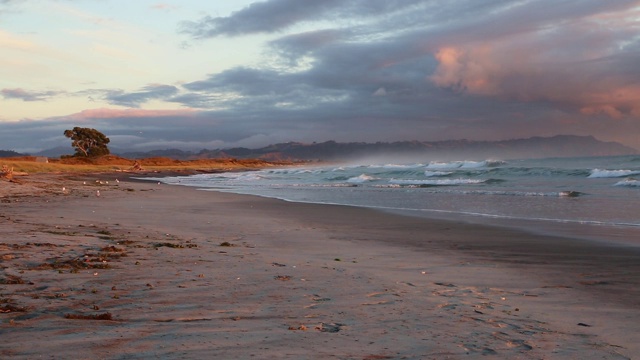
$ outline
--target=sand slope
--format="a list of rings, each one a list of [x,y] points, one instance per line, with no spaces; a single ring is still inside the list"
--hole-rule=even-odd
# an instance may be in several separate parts
[[[636,337],[640,318],[640,256],[639,249],[604,246],[565,239],[540,237],[511,230],[405,217],[356,208],[300,204],[120,179],[117,184],[110,174],[86,178],[45,175],[32,177],[22,185],[0,182],[0,357],[21,359],[46,358],[126,359],[169,358],[446,359],[491,357],[504,358],[628,359],[640,352]]]

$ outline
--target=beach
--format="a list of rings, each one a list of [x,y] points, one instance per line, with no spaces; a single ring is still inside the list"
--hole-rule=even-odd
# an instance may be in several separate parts
[[[0,180],[0,357],[15,359],[135,359],[266,358],[317,359],[448,359],[489,357],[511,359],[630,359],[640,353],[637,337],[640,321],[640,247],[543,235],[508,228],[405,216],[358,207],[294,203],[254,196],[231,194],[137,180],[120,173],[86,175],[36,174],[18,178],[20,184]]]

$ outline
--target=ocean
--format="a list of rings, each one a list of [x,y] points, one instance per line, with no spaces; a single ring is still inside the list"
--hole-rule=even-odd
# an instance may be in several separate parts
[[[426,161],[422,163],[375,163],[370,161],[316,166],[312,165],[244,172],[233,172],[157,178],[152,179],[168,184],[197,187],[201,189],[263,196],[294,202],[333,204],[374,208],[409,215],[512,227],[553,235],[578,237],[590,240],[640,245],[640,156],[630,156],[506,160],[490,159],[479,161],[462,160],[452,161]]]

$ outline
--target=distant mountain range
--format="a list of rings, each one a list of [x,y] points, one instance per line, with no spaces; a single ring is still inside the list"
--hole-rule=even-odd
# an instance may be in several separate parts
[[[293,142],[276,144],[257,149],[237,148],[209,150],[205,149],[198,152],[193,152],[174,149],[143,152],[124,152],[117,155],[129,158],[168,157],[182,160],[204,158],[255,158],[267,160],[343,161],[365,158],[388,159],[403,159],[420,161],[431,158],[444,159],[483,159],[492,158],[503,159],[594,156],[605,156],[639,154],[638,150],[613,142],[600,141],[591,136],[560,135],[552,137],[537,137],[500,141],[483,141],[455,140],[432,142],[411,141],[364,143],[365,142],[340,143],[333,141],[318,143],[303,143]]]
[[[24,155],[17,152],[9,150],[0,150],[0,158],[25,156]]]
[[[432,142],[410,141],[366,143],[362,142],[341,143],[330,141],[319,143],[306,143],[292,142],[276,144],[256,149],[243,148],[217,149],[213,150],[205,149],[195,152],[176,149],[156,150],[141,152],[135,152],[124,149],[111,148],[113,154],[128,158],[165,157],[182,160],[217,158],[253,158],[267,160],[336,161],[347,161],[356,159],[369,158],[381,161],[401,158],[408,161],[478,159],[478,160],[491,158],[502,159],[595,156],[606,156],[639,154],[639,151],[616,142],[603,142],[591,136],[560,135],[552,137],[536,137],[499,141],[486,141],[454,140]],[[70,146],[46,150],[32,155],[54,157],[74,153]],[[0,157],[18,156],[23,155],[12,151],[0,151]]]

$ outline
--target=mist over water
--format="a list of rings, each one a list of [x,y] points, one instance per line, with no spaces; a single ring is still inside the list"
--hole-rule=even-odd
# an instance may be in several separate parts
[[[283,199],[288,201],[347,205],[377,208],[417,216],[437,217],[528,228],[540,232],[576,236],[600,240],[640,243],[640,191],[640,156],[619,156],[613,157],[564,158],[513,160],[488,159],[483,161],[455,160],[404,163],[400,162],[375,163],[367,162],[333,165],[301,167],[234,173],[206,174],[155,179],[165,183]]]

